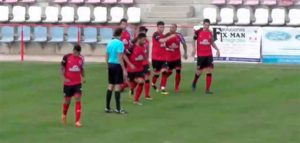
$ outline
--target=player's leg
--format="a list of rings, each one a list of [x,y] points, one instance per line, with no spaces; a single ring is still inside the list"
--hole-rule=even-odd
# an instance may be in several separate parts
[[[197,82],[203,71],[204,65],[204,58],[202,57],[197,57],[197,68],[195,72],[194,78],[192,84],[192,90],[195,91],[196,89]]]
[[[175,70],[176,68],[175,81],[175,92],[178,92],[179,91],[179,87],[181,79],[181,60],[180,60],[176,62],[176,66]]]
[[[81,88],[81,84],[74,86],[75,94],[74,93],[75,101],[75,125],[76,127],[80,127],[82,126],[80,122],[81,114],[81,97],[82,93]]]
[[[136,80],[137,85],[134,97],[134,104],[138,105],[142,105],[143,104],[139,102],[139,99],[142,93],[144,84],[144,78],[142,77],[136,77],[135,82]]]
[[[119,66],[121,65],[117,66],[116,71],[114,76],[115,78],[115,96],[116,108],[115,112],[119,114],[124,114],[128,113],[126,111],[121,109],[121,96],[120,87],[122,83],[124,83],[123,71],[122,70],[121,66]]]
[[[111,106],[110,106],[112,94],[114,89],[114,85],[113,84],[109,84],[108,87],[106,94],[106,105],[105,112],[107,113],[111,113],[112,111],[111,110]]]
[[[205,89],[206,94],[212,94],[212,92],[210,90],[212,79],[212,73],[214,65],[213,64],[213,57],[208,57],[207,60],[207,68],[205,68],[206,76],[206,91]]]
[[[67,114],[71,101],[72,94],[71,91],[71,86],[68,86],[64,85],[64,90],[63,88],[64,92],[64,99],[62,107],[63,108],[62,111],[62,117],[61,115],[62,124],[66,125],[67,121],[66,116],[67,118]]]
[[[160,64],[162,68],[161,69],[162,76],[160,85],[161,93],[161,94],[166,95],[170,94],[166,91],[166,87],[168,76],[168,68],[169,70],[168,65],[168,63],[166,62],[161,62]]]
[[[160,71],[162,67],[161,66],[159,61],[152,60],[154,61],[152,61],[153,73],[151,85],[152,86],[154,90],[158,91],[156,84],[157,80],[158,79],[160,75]]]
[[[106,94],[106,106],[105,111],[106,113],[110,113],[112,112],[111,110],[111,106],[110,106],[112,94],[114,90],[114,85],[116,80],[114,74],[116,73],[115,69],[116,70],[115,68],[117,68],[113,65],[109,65],[108,72],[108,82],[109,82]]]
[[[150,79],[149,81],[150,75],[149,66],[145,66],[144,71],[145,75],[144,79],[145,79],[144,87],[144,91],[145,99],[149,100],[153,99],[150,97]]]
[[[129,86],[130,88],[129,95],[131,98],[134,94],[134,90],[137,85],[137,84],[134,79],[135,77],[135,73],[133,73],[129,72],[128,74]]]

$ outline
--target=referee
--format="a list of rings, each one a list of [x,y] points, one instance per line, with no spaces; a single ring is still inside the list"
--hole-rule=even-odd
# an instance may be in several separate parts
[[[122,32],[122,28],[119,28],[114,31],[114,37],[108,44],[106,48],[106,62],[108,66],[108,82],[109,80],[108,88],[106,96],[106,105],[105,112],[107,113],[111,113],[112,111],[110,107],[110,103],[113,91],[114,91],[115,95],[116,106],[115,113],[122,114],[126,114],[127,112],[126,111],[121,109],[121,105],[120,101],[121,95],[120,90],[120,86],[123,82],[125,77],[127,77],[127,73],[126,69],[124,65],[124,45],[121,40],[120,42],[120,37]]]

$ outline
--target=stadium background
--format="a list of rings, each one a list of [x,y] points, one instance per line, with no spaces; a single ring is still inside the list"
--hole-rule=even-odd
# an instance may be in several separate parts
[[[150,29],[148,35],[151,40],[151,35],[155,30],[155,24],[157,20],[162,20],[169,24],[176,23],[179,27],[179,32],[183,33],[188,42],[188,47],[190,47],[195,26],[199,25],[204,18],[209,18],[213,25],[222,26],[216,28],[223,29],[239,28],[252,29],[247,27],[256,27],[254,31],[258,31],[257,40],[256,51],[255,55],[243,57],[243,53],[249,53],[247,49],[241,52],[237,59],[237,55],[228,55],[218,60],[245,62],[288,63],[300,63],[299,52],[300,35],[299,24],[299,1],[287,0],[212,0],[184,0],[122,0],[118,1],[114,0],[99,1],[95,0],[59,0],[55,1],[31,0],[5,0],[0,3],[0,7],[3,11],[0,16],[0,25],[1,33],[0,41],[1,45],[0,52],[2,56],[1,60],[16,60],[20,58],[17,55],[21,53],[20,47],[24,46],[24,50],[27,60],[42,60],[57,61],[57,55],[61,55],[70,52],[74,43],[81,43],[83,46],[83,55],[90,56],[103,56],[105,45],[112,35],[112,31],[115,27],[121,18],[126,17],[131,25],[129,29],[133,35],[137,32],[138,25],[145,25]],[[231,37],[231,43],[237,43],[233,49],[227,44],[227,48],[220,47],[225,53],[229,53],[241,46],[246,44],[241,41],[238,41],[236,37]],[[276,50],[266,51],[266,59],[264,59],[264,49],[268,49],[272,45],[277,45]],[[92,61],[99,61],[92,57],[87,58]],[[244,40],[249,40],[248,33],[243,33],[247,35]],[[257,54],[261,55],[257,62]],[[292,47],[290,43],[294,43]],[[192,61],[191,57],[188,61]]]
[[[223,55],[238,48],[238,55],[242,56],[239,62],[258,62],[248,57],[260,58],[266,55],[279,54],[274,63],[299,63],[299,24],[299,1],[293,1],[292,6],[289,0],[282,6],[282,1],[266,0],[262,1],[252,0],[238,0],[230,1],[218,0],[214,1],[198,0],[134,0],[132,4],[110,3],[89,4],[68,2],[56,3],[44,0],[25,3],[13,0],[0,1],[0,68],[0,143],[87,143],[201,143],[300,143],[299,112],[300,99],[299,94],[300,79],[299,74],[300,67],[296,65],[238,64],[217,63],[213,76],[212,90],[215,94],[211,96],[204,95],[205,76],[201,76],[196,92],[191,92],[191,82],[196,65],[187,63],[183,64],[181,90],[178,94],[173,92],[173,75],[168,82],[169,96],[163,96],[151,90],[153,101],[148,102],[141,98],[142,106],[135,106],[125,92],[122,97],[123,107],[130,113],[125,116],[119,116],[115,114],[108,115],[103,112],[106,86],[106,64],[90,63],[86,64],[86,80],[82,105],[82,119],[83,127],[79,129],[74,127],[73,118],[74,113],[73,106],[70,107],[67,126],[62,126],[60,122],[62,95],[62,82],[58,74],[60,61],[63,54],[71,52],[73,44],[78,42],[78,31],[75,27],[68,30],[72,25],[78,26],[97,26],[96,33],[94,28],[81,33],[80,43],[84,46],[83,53],[87,61],[99,62],[103,61],[104,48],[105,44],[111,37],[111,28],[117,25],[119,16],[114,22],[100,14],[108,15],[113,7],[123,7],[115,9],[116,15],[132,6],[139,9],[133,9],[133,16],[141,10],[141,16],[134,16],[132,25],[146,25],[150,30],[148,35],[149,39],[155,28],[155,21],[164,20],[167,24],[176,23],[180,26],[179,31],[183,33],[188,42],[189,49],[195,25],[199,25],[204,17],[205,11],[219,23],[214,14],[219,15],[220,8],[235,8],[235,10],[228,9],[223,12],[229,23],[213,24],[218,39],[222,39],[224,42],[217,41],[219,45]],[[70,11],[70,7],[81,7],[86,5],[89,9],[98,7],[97,24],[91,24],[92,19],[81,19],[83,23],[74,22],[71,15],[66,14]],[[51,5],[50,12],[54,19],[46,23],[40,17],[36,8],[32,13],[39,15],[25,20],[24,5],[28,11],[31,6],[40,6],[44,8]],[[31,24],[30,30],[23,27],[25,55],[25,62],[20,64],[20,32],[16,27]],[[232,20],[232,13],[238,13],[237,9],[246,7],[242,12],[244,25],[236,25]],[[249,15],[255,16],[255,10],[261,8],[256,15],[261,17],[259,25],[253,25],[246,13],[249,7],[254,13]],[[63,13],[67,22],[58,22],[58,9],[64,6],[68,7]],[[222,38],[224,31],[241,31],[246,32],[235,33],[233,38]],[[275,14],[271,14],[273,8],[279,8]],[[276,17],[277,22],[271,21],[270,17]],[[51,32],[51,27],[64,27],[55,29]],[[32,61],[54,61],[52,62],[30,62]],[[36,25],[49,26],[49,29],[42,27]],[[265,17],[266,11],[272,15]],[[235,55],[228,55],[226,60]],[[282,8],[285,13],[282,18]],[[275,50],[263,51],[270,48]],[[34,35],[35,31],[38,36],[28,36]],[[194,60],[191,56],[189,61]]]

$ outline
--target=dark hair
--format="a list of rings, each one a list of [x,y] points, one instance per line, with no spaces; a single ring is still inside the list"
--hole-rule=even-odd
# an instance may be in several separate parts
[[[157,24],[157,26],[164,25],[166,24],[162,21],[158,21]]]
[[[74,50],[80,52],[81,52],[81,46],[77,44],[76,44],[73,49]]]
[[[145,26],[142,26],[140,27],[139,28],[140,33],[142,31],[148,32],[148,30]]]
[[[131,41],[133,42],[131,43],[136,43],[139,39],[146,38],[147,37],[145,33],[139,33],[137,37]]]
[[[121,28],[117,28],[116,30],[115,28],[113,35],[114,37],[118,37],[121,36],[123,29]]]
[[[210,20],[209,19],[205,19],[204,18],[203,23],[209,23],[210,25]]]
[[[126,22],[126,24],[128,20],[126,18],[122,18],[120,21],[120,25],[122,22]]]
[[[146,38],[146,34],[144,33],[139,33],[137,37],[137,39],[139,39]]]

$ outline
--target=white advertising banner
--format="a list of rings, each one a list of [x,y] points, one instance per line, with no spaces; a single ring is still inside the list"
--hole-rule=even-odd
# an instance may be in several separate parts
[[[220,58],[215,58],[215,60],[225,61],[232,62],[260,62],[261,54],[261,47],[261,28],[259,27],[239,27],[219,26],[216,26],[212,27],[216,45],[217,45],[220,50],[221,56]],[[215,55],[215,51],[213,51],[214,53]]]
[[[266,27],[261,31],[263,31],[262,40],[262,59],[263,63],[292,63],[290,64],[296,63],[300,64],[300,28],[284,27]]]

